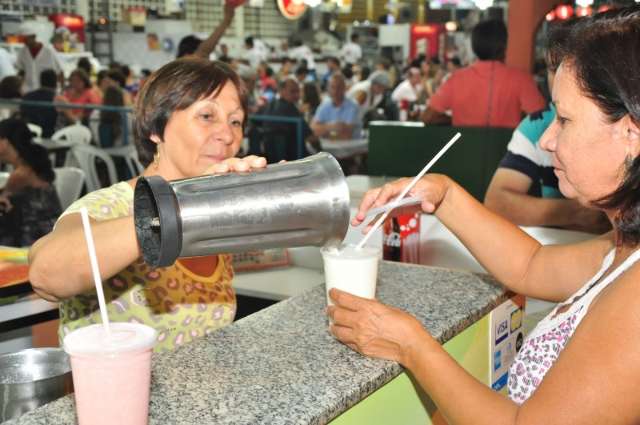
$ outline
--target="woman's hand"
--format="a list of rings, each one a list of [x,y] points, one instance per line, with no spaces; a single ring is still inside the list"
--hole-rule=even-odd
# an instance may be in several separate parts
[[[222,174],[232,172],[247,172],[253,170],[265,168],[267,164],[265,157],[260,157],[252,155],[242,158],[237,158],[235,157],[229,158],[219,163],[213,165],[206,170],[204,174]]]
[[[451,184],[451,180],[447,176],[436,174],[428,174],[418,181],[414,187],[409,192],[407,196],[419,196],[422,200],[421,207],[423,212],[430,213],[434,213],[442,202]],[[403,178],[384,185],[384,186],[367,191],[360,205],[357,213],[351,223],[354,227],[360,225],[365,219],[367,211],[373,208],[382,206],[395,199],[404,189],[411,182],[412,178]],[[394,210],[393,215],[415,212],[416,208],[407,207]]]
[[[417,347],[426,338],[431,338],[419,321],[407,313],[396,308],[384,305],[377,301],[358,297],[336,289],[331,289],[330,296],[336,306],[328,306],[327,314],[333,321],[330,331],[337,339],[363,355],[395,361],[409,368]]]

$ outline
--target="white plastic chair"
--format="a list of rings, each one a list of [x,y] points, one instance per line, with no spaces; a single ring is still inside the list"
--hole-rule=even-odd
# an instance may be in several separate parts
[[[103,150],[89,145],[80,144],[72,147],[68,158],[76,162],[85,173],[87,189],[89,192],[102,188],[96,160],[99,159],[106,164],[108,182],[107,185],[115,184],[118,180],[115,166],[110,155]]]
[[[1,171],[0,172],[0,190],[4,188],[4,187],[7,183],[10,174],[9,172]]]
[[[72,203],[79,198],[80,194],[85,183],[85,174],[83,170],[75,167],[62,167],[60,168],[54,168],[55,176],[54,185],[56,189],[63,211]]]
[[[31,123],[27,123],[27,125],[29,129],[34,135],[34,139],[36,140],[41,139],[42,135],[42,127],[41,127],[38,125]]]
[[[128,168],[129,174],[133,177],[137,176],[143,172],[144,168],[139,161],[137,151],[133,145],[126,145],[118,147],[110,148],[104,148],[103,150],[113,157],[119,157],[123,158]]]
[[[81,124],[77,123],[60,129],[53,134],[51,138],[52,140],[72,146],[79,144],[89,145],[92,139],[92,135],[90,129]]]

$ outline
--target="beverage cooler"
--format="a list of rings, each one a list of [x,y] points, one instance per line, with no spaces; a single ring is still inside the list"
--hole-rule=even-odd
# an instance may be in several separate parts
[[[429,58],[436,57],[442,57],[444,53],[446,30],[444,24],[412,24],[410,31],[410,39],[409,58],[412,59],[420,55],[424,55]]]

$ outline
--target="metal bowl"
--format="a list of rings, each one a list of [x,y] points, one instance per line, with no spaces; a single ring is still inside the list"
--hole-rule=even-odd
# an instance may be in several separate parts
[[[68,356],[61,348],[33,348],[11,353],[0,355],[0,422],[17,417],[42,405],[73,392],[72,375]]]

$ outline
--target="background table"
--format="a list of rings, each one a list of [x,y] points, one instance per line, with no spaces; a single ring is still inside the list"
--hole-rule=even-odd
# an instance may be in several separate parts
[[[338,159],[344,159],[359,155],[366,154],[368,151],[368,146],[369,144],[368,139],[358,139],[336,140],[321,138],[320,142],[322,150],[330,153]]]

